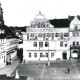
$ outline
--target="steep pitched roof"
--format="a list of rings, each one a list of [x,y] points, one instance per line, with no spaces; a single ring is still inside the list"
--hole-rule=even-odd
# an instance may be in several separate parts
[[[70,23],[71,22],[67,19],[52,19],[54,20],[49,20],[51,25],[55,26],[53,27],[56,28],[64,28],[62,27],[68,28]]]

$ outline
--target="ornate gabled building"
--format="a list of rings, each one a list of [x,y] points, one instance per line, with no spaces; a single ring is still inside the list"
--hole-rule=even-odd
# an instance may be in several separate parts
[[[68,19],[59,19],[47,20],[44,15],[40,14],[42,13],[40,11],[39,14],[35,17],[33,21],[31,21],[31,25],[30,26],[26,28],[26,33],[24,33],[23,38],[23,60],[30,61],[36,60],[39,61],[46,60],[46,61],[50,60],[54,60],[58,59],[62,60],[66,59],[67,60],[73,58],[71,59],[76,59],[80,58],[80,16],[69,16]]]
[[[18,42],[16,38],[17,38],[14,34],[4,23],[3,16],[3,12],[1,7],[1,3],[0,6],[0,67],[2,67],[9,63],[11,63],[11,62],[16,56],[17,52]]]

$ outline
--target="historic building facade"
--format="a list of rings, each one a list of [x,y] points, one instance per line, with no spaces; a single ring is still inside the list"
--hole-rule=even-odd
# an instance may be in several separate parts
[[[80,58],[80,45],[79,47],[80,43],[80,18],[79,16],[75,17],[73,16],[69,16],[68,19],[59,19],[47,20],[44,15],[40,14],[42,13],[40,11],[39,14],[35,17],[33,21],[31,21],[31,25],[26,28],[26,33],[23,34],[23,59],[27,61],[36,60],[40,61],[45,60],[55,60],[59,59],[61,60],[65,59],[67,60],[71,58],[76,59],[76,58]]]
[[[12,60],[16,57],[18,45],[18,40],[17,42],[18,39],[16,37],[11,31],[4,23],[3,16],[3,11],[1,7],[1,3],[0,5],[0,67],[2,67],[9,63],[11,63]]]

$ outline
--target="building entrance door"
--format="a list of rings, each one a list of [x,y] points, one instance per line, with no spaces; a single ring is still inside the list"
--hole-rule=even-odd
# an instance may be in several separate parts
[[[67,53],[63,53],[63,59],[67,59]]]

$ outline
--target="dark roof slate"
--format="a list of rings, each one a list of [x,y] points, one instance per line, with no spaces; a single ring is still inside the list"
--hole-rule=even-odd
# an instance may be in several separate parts
[[[69,27],[70,21],[67,19],[51,19],[53,20],[49,20],[51,25],[55,26],[53,27],[56,28],[65,28],[63,27],[68,28]]]

